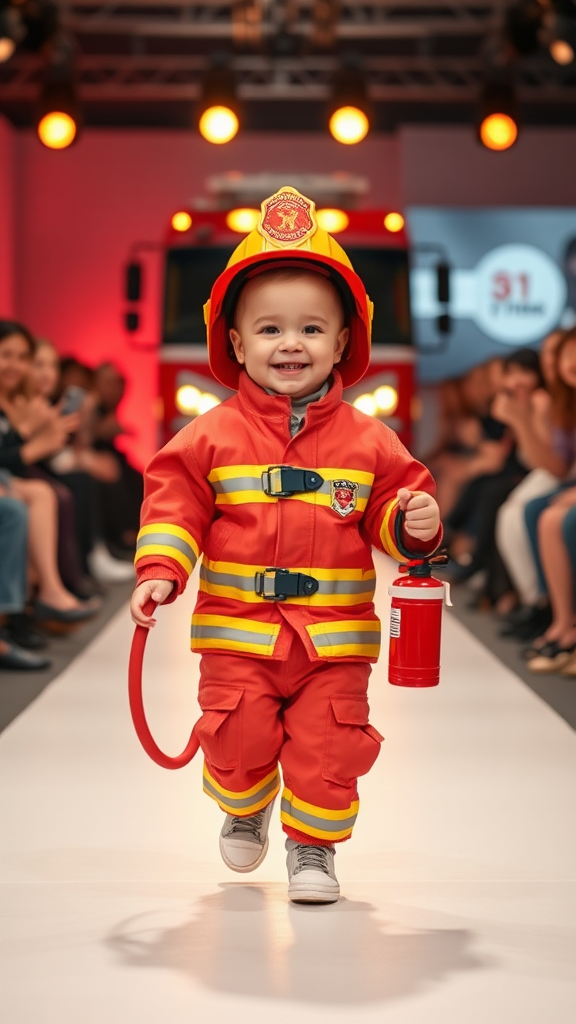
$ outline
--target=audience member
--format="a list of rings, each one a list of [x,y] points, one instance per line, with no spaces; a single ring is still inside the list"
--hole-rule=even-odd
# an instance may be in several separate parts
[[[501,630],[502,634],[529,641],[540,635],[550,623],[551,614],[547,595],[541,593],[536,567],[525,521],[525,507],[530,500],[551,491],[569,468],[562,454],[554,448],[552,398],[551,391],[556,380],[556,351],[562,335],[562,331],[554,331],[543,341],[540,353],[540,365],[546,388],[537,389],[528,395],[518,395],[515,399],[502,395],[497,405],[496,414],[514,433],[524,461],[531,471],[511,493],[498,512],[496,527],[496,539],[498,550],[518,595],[519,605],[508,617]]]
[[[25,503],[10,495],[10,481],[7,473],[0,471],[0,669],[38,670],[48,668],[51,664],[49,659],[18,645],[10,633],[10,622],[14,623],[23,615],[26,601],[27,589],[28,514]]]

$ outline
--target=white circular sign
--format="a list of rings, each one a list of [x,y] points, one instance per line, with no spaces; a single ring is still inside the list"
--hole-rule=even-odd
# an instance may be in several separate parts
[[[563,274],[551,258],[536,247],[522,244],[511,244],[498,247],[489,252],[476,266],[477,301],[475,322],[488,337],[506,344],[517,345],[528,343],[541,339],[559,323],[567,299],[567,288]]]

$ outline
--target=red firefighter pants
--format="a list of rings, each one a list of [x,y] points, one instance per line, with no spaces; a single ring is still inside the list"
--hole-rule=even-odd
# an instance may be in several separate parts
[[[282,769],[284,787],[281,800],[281,819],[284,832],[300,841],[322,845],[349,839],[358,813],[357,777],[368,772],[379,753],[382,737],[368,722],[367,685],[371,666],[357,662],[311,662],[300,638],[294,631],[288,661],[280,662],[228,654],[206,654],[202,656],[199,700],[203,715],[195,728],[205,756],[204,789],[228,814],[243,816],[254,814],[273,800],[280,788],[279,763]]]

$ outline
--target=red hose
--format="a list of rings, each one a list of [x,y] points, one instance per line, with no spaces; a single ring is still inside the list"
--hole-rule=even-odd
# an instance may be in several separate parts
[[[152,760],[162,767],[168,769],[177,769],[185,766],[193,759],[199,748],[199,741],[193,729],[189,740],[184,750],[180,755],[173,757],[166,755],[157,745],[151,733],[147,722],[143,703],[142,680],[142,670],[146,641],[150,630],[138,625],[135,630],[130,652],[129,665],[129,699],[131,715],[137,735],[143,748]],[[151,600],[143,607],[144,614],[152,615],[157,605]]]

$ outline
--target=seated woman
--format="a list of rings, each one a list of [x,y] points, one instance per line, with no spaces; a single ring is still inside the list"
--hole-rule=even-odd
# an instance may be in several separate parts
[[[574,507],[576,499],[576,327],[563,333],[557,348],[557,378],[552,390],[552,412],[554,427],[554,449],[567,472],[561,483],[553,490],[528,502],[525,508],[525,519],[538,575],[540,594],[549,594],[552,610],[552,623],[533,643],[526,653],[532,671],[540,672],[555,671],[564,667],[576,652],[576,630],[574,623],[573,569],[571,559],[574,547]]]
[[[120,462],[112,452],[97,451],[92,444],[91,429],[93,410],[99,399],[95,390],[89,390],[93,380],[93,371],[74,360],[67,360],[67,380],[83,382],[69,384],[63,388],[58,353],[49,342],[42,340],[37,343],[31,367],[30,380],[34,394],[53,406],[58,399],[59,408],[66,409],[70,401],[79,414],[78,428],[63,449],[43,466],[43,470],[56,484],[65,485],[74,496],[75,510],[74,525],[77,547],[85,580],[94,577],[102,583],[132,579],[133,569],[111,556],[101,539],[102,532],[101,497],[100,484],[114,484],[120,477]]]
[[[540,364],[545,387],[537,389],[530,394],[521,394],[514,396],[500,395],[496,414],[513,432],[525,463],[531,471],[511,493],[498,512],[496,527],[496,538],[499,554],[518,594],[519,606],[507,617],[500,634],[531,642],[550,625],[551,613],[547,594],[543,594],[538,584],[537,571],[525,522],[525,508],[529,501],[556,488],[569,467],[553,430],[553,401],[551,393],[556,381],[556,352],[563,332],[555,331],[545,338],[539,352]]]
[[[22,325],[8,321],[0,321],[0,468],[11,472],[11,492],[28,506],[30,522],[31,562],[38,588],[36,612],[38,618],[72,624],[94,615],[96,607],[81,602],[63,583],[57,565],[57,502],[53,488],[42,479],[30,479],[30,470],[36,464],[60,451],[78,425],[78,415],[62,416],[57,408],[50,408],[44,400],[28,401],[23,390],[34,348],[33,339]]]

